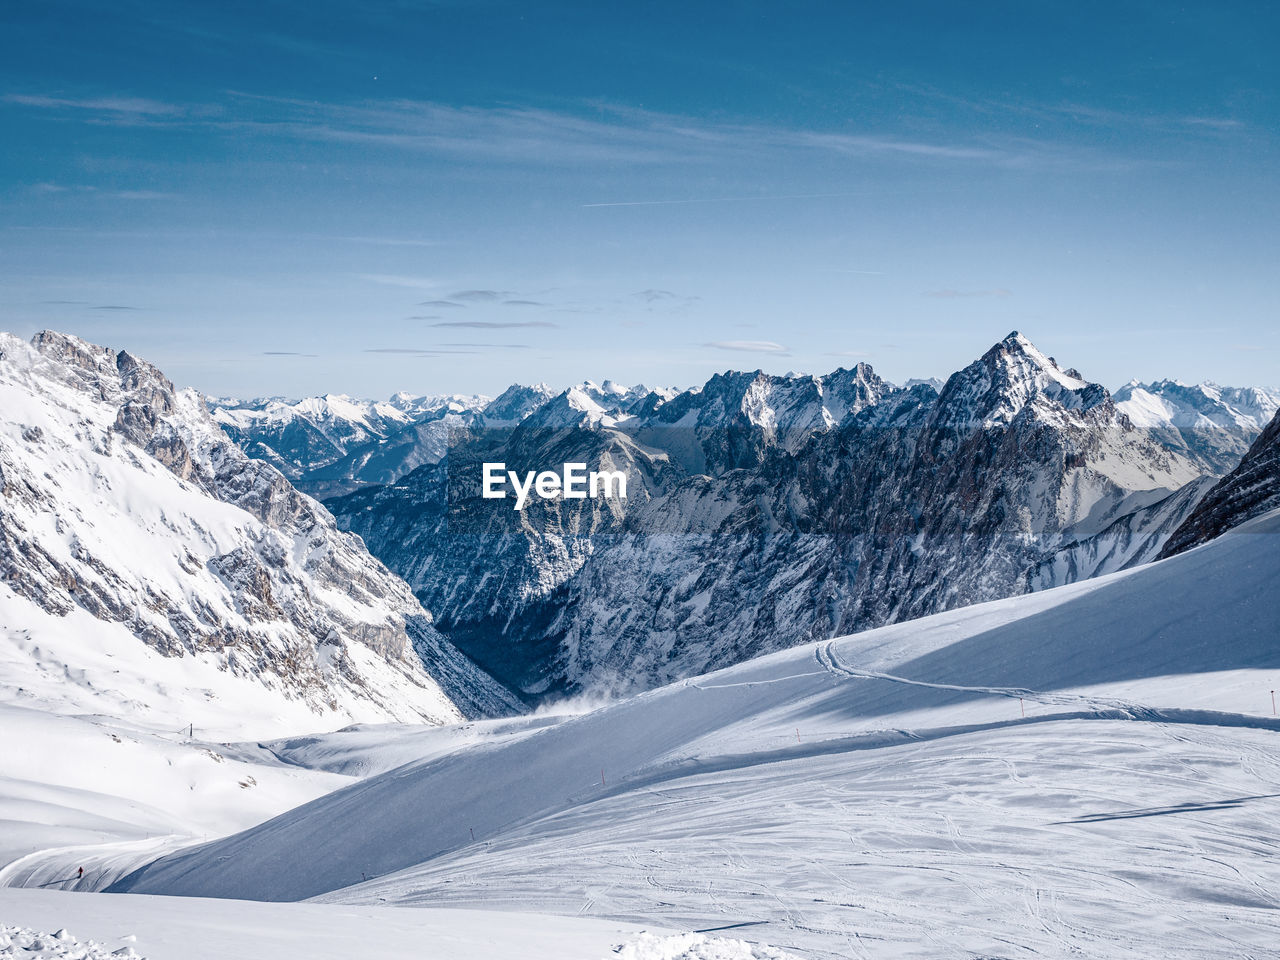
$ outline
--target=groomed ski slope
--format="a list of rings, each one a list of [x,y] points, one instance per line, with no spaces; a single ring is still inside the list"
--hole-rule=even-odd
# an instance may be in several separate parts
[[[1273,717],[1270,693],[1280,682],[1280,514],[1271,514],[1195,551],[1136,571],[794,649],[654,691],[511,739],[408,764],[337,791],[235,836],[162,858],[111,889],[192,896],[519,909],[640,920],[685,930],[719,927],[812,957],[1064,956],[1236,957],[1272,955],[1280,941],[1280,719]]]
[[[260,960],[277,957],[315,960],[601,960],[606,956],[619,960],[792,960],[780,953],[756,952],[742,944],[715,942],[724,938],[697,937],[692,949],[663,949],[682,945],[680,936],[617,922],[459,910],[411,911],[380,907],[329,907],[129,896],[111,897],[0,888],[0,958],[30,960]],[[722,950],[698,952],[698,946]]]

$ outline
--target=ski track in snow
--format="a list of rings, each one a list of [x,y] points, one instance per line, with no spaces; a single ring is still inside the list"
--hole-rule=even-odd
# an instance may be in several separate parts
[[[1268,692],[1280,684],[1280,612],[1269,591],[1280,571],[1280,514],[1248,535],[1228,537],[1166,562],[1057,592],[1012,600],[789,650],[573,717],[499,721],[416,734],[401,726],[368,727],[277,743],[226,748],[229,761],[372,774],[244,833],[162,859],[121,885],[142,892],[253,897],[272,890],[333,909],[464,908],[488,919],[515,910],[575,920],[650,925],[736,941],[727,957],[878,958],[1259,958],[1275,956],[1280,937],[1280,718],[1272,716]],[[24,865],[25,884],[67,875],[68,853],[47,850]],[[623,956],[699,958],[703,942],[667,939]],[[286,917],[306,904],[257,904]]]
[[[1280,773],[1268,731],[1195,726],[1190,734],[1161,724],[1072,720],[954,737],[859,755],[843,754],[702,775],[601,799],[419,867],[320,898],[325,901],[531,909],[661,923],[675,928],[706,929],[756,922],[734,933],[813,957],[880,956],[1266,956],[1279,930],[1274,857],[1280,844]],[[1263,772],[1270,794],[1260,794],[1251,768]],[[1223,776],[1233,754],[1249,761]]]

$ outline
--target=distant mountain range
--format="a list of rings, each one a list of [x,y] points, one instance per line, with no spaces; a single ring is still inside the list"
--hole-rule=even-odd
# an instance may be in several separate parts
[[[601,390],[588,382],[555,395],[545,387],[512,387],[490,405],[458,414],[449,434],[406,472],[385,464],[382,485],[352,484],[353,493],[325,501],[343,527],[361,534],[373,553],[406,579],[452,640],[500,679],[533,698],[566,692],[643,688],[801,642],[1096,576],[1151,560],[1217,478],[1236,463],[1280,404],[1280,391],[1130,383],[1114,396],[1013,334],[943,383],[888,384],[865,363],[820,377],[729,372],[687,391]],[[508,507],[497,513],[472,490],[482,458],[534,466],[579,461],[625,469],[633,480],[626,503],[532,504],[514,524]],[[408,467],[411,445],[375,441]],[[324,495],[320,474],[297,481]]]
[[[1280,390],[1260,387],[1235,388],[1206,383],[1191,386],[1171,379],[1148,384],[1132,381],[1115,392],[1116,407],[1137,426],[1156,434],[1164,445],[1182,451],[1214,473],[1221,474],[1233,468],[1248,449],[1250,444],[1280,408]]]
[[[615,417],[641,412],[646,403],[659,407],[682,396],[695,397],[715,385],[714,380],[696,389],[624,387],[606,379],[600,386],[590,380],[562,392],[545,384],[513,385],[496,398],[479,395],[417,395],[401,392],[382,402],[331,394],[292,401],[277,397],[252,400],[209,398],[207,403],[216,423],[251,456],[271,462],[301,489],[323,498],[349,492],[366,485],[389,484],[417,467],[443,457],[451,429],[512,426],[558,397],[586,411],[598,405],[601,414]],[[1209,473],[1220,475],[1232,469],[1280,405],[1280,389],[1263,387],[1222,387],[1209,382],[1191,385],[1168,379],[1145,384],[1133,379],[1111,395],[1116,407],[1137,427],[1154,433],[1162,445],[1179,450]],[[905,389],[925,385],[941,392],[945,380],[931,378],[907,380]],[[841,420],[838,390],[830,392],[826,416]],[[798,385],[832,379],[840,372],[821,379],[791,374],[779,380]],[[789,423],[785,426],[802,438],[813,424]],[[751,375],[729,372],[729,378]],[[861,363],[854,369],[871,370]]]
[[[381,403],[333,395],[309,400],[213,401],[178,390],[145,360],[47,331],[29,342],[0,337],[0,600],[6,656],[44,686],[51,663],[82,664],[85,631],[114,652],[126,641],[183,668],[183,688],[283,712],[303,710],[332,726],[351,720],[454,720],[515,711],[540,700],[572,693],[615,694],[649,687],[788,646],[1097,576],[1189,548],[1280,502],[1277,391],[1161,383],[1128,385],[1114,396],[1013,333],[947,380],[889,384],[865,364],[819,376],[726,372],[689,391],[584,382],[559,393],[544,385],[514,386],[497,398],[399,395]],[[627,500],[537,500],[520,512],[479,495],[483,459],[531,470],[575,461],[628,473]],[[100,655],[59,687],[86,711],[130,669],[145,686],[156,661]]]

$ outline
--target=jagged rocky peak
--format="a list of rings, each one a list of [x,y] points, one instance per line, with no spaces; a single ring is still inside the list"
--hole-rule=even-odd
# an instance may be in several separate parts
[[[617,419],[580,384],[561,392],[537,407],[520,421],[521,431],[542,430],[551,431],[574,427],[603,425],[611,425]]]
[[[652,411],[664,422],[686,421],[694,411],[697,426],[751,425],[773,435],[826,429],[843,418],[878,402],[894,388],[877,376],[869,365],[860,362],[851,370],[839,369],[822,377],[803,375],[776,376],[758,370],[746,372],[730,371],[713,375],[700,390],[687,391],[662,404],[652,404]]]
[[[599,385],[589,379],[575,386],[611,415],[621,415],[629,412],[634,405],[653,391],[643,384],[628,387],[610,379],[606,379]],[[670,391],[660,390],[659,395],[669,395]]]
[[[486,420],[495,423],[518,423],[558,394],[547,383],[539,383],[531,386],[514,384],[482,409]]]
[[[824,408],[832,425],[842,422],[846,417],[860,413],[864,410],[877,404],[896,389],[893,385],[879,377],[870,365],[860,361],[851,369],[840,368],[820,379]]]
[[[259,683],[267,695],[304,703],[319,715],[337,720],[454,720],[515,707],[510,696],[445,642],[407,586],[370,555],[358,538],[339,531],[327,509],[296,491],[272,465],[249,458],[217,427],[197,392],[177,389],[156,367],[124,351],[117,353],[72,336],[43,331],[28,344],[6,333],[0,338],[0,586],[0,604],[29,604],[24,619],[88,614],[113,636],[128,635],[167,657],[195,658],[205,668]]]
[[[1015,330],[992,347],[980,358],[950,377],[940,392],[934,419],[934,426],[952,428],[981,427],[1010,422],[1029,405],[1042,405],[1071,410],[1086,410],[1110,401],[1109,393],[1101,385],[1088,382],[1073,370],[1063,370],[1054,359],[1044,354],[1026,337]]]

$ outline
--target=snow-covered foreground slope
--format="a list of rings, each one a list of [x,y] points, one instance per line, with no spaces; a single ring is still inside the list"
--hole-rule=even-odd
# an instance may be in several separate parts
[[[0,885],[35,885],[64,890],[97,890],[161,852],[237,831],[352,782],[348,777],[251,756],[239,756],[221,744],[181,733],[152,730],[129,721],[102,716],[70,716],[0,703],[0,879]]]
[[[602,960],[606,955],[631,960],[751,960],[755,956],[768,960],[770,954],[745,952],[714,954],[639,952],[626,944],[643,945],[647,939],[670,943],[676,938],[643,934],[639,926],[617,922],[463,910],[407,911],[375,907],[332,908],[318,905],[281,905],[205,900],[177,901],[152,897],[68,895],[13,889],[0,891],[0,958],[76,957],[76,953],[56,953],[58,945],[96,942],[100,949],[78,955],[95,960],[128,950],[149,960],[258,960],[266,957],[315,960],[422,960],[425,956],[453,960]],[[38,939],[44,949],[26,949],[18,944]],[[14,941],[11,953],[3,942],[7,935]],[[7,933],[6,924],[22,928],[21,932]],[[61,929],[65,937],[52,936]]]
[[[331,902],[530,909],[655,922],[683,929],[721,928],[811,957],[1063,956],[1232,957],[1265,955],[1279,938],[1280,726],[1269,695],[1280,677],[1280,606],[1272,593],[1280,567],[1280,514],[1273,513],[1197,550],[1135,571],[789,650],[661,689],[512,738],[410,763],[339,790],[241,834],[161,859],[113,887],[121,891],[275,900],[318,897]]]

